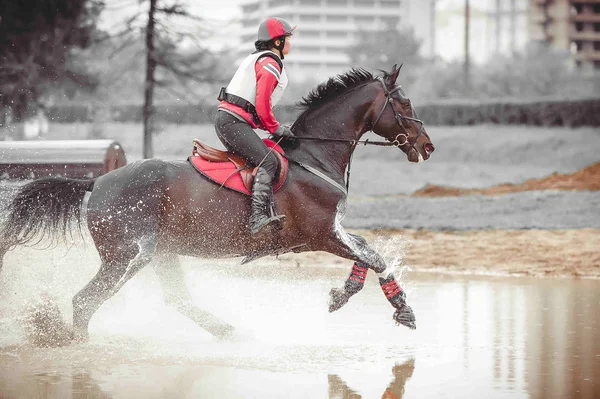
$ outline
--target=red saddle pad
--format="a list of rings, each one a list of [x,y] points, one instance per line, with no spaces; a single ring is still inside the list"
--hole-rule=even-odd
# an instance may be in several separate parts
[[[251,192],[245,184],[240,172],[241,172],[232,161],[220,162],[209,161],[197,155],[189,156],[189,160],[198,172],[205,176],[210,180],[220,185],[247,195],[251,195]],[[279,165],[284,171],[278,175],[282,176],[273,186],[274,192],[282,186],[286,179],[287,175],[288,163],[287,159],[283,158],[283,165]],[[271,148],[281,154],[285,154],[283,150],[277,143],[269,139],[263,139],[268,148]],[[251,173],[251,169],[245,172]]]

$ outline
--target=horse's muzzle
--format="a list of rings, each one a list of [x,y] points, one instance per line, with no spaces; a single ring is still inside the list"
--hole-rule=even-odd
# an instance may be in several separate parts
[[[434,145],[432,143],[428,142],[426,143],[425,143],[423,147],[425,151],[427,154],[431,154],[435,149]]]

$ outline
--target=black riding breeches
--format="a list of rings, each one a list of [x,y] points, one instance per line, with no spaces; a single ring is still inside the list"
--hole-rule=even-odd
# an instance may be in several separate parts
[[[217,111],[215,122],[215,128],[218,137],[228,150],[244,158],[253,167],[261,165],[273,179],[276,175],[278,167],[278,162],[276,158],[262,140],[255,132],[249,124],[224,111]]]

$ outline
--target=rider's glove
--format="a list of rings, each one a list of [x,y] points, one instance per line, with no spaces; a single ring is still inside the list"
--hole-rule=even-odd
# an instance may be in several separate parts
[[[295,139],[295,135],[294,134],[288,126],[283,125],[279,125],[278,127],[273,133],[274,136],[279,138],[290,139]]]

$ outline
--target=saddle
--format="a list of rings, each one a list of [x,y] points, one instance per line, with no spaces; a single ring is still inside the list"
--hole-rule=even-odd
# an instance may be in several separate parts
[[[252,191],[252,185],[257,168],[251,168],[243,158],[230,152],[222,151],[214,148],[194,138],[192,154],[188,159],[197,171],[210,180],[222,186],[247,195],[251,195]],[[277,191],[283,184],[286,180],[288,168],[288,161],[282,156],[283,150],[278,144],[269,139],[263,139],[266,146],[271,149],[278,161],[279,165],[278,172],[273,185],[273,192]]]

